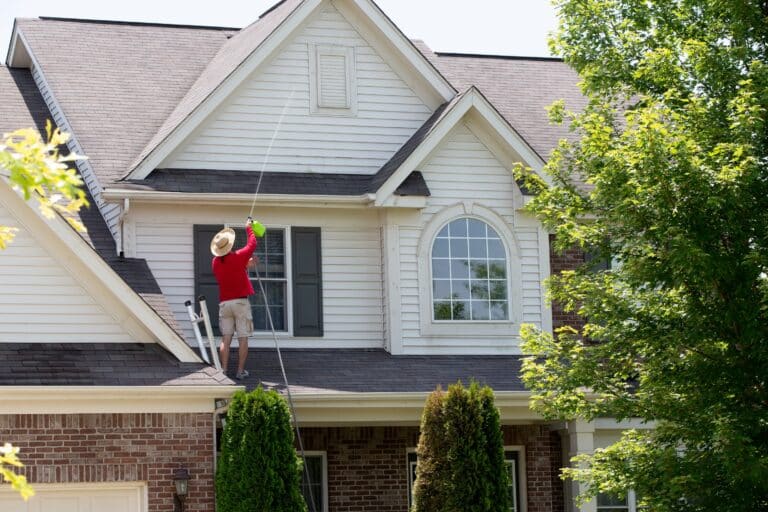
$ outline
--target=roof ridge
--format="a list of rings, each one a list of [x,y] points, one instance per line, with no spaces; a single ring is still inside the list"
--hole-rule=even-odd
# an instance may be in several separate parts
[[[505,60],[523,60],[534,61],[557,62],[563,62],[563,59],[559,57],[524,56],[503,55],[491,54],[458,53],[452,52],[433,52],[439,57],[477,58],[481,58]]]
[[[209,30],[232,31],[240,31],[241,27],[229,27],[205,25],[182,24],[120,20],[111,20],[80,18],[75,18],[48,16],[40,16],[29,18],[20,18],[18,19],[32,20],[55,21],[112,25],[146,26],[165,28],[196,29]]]

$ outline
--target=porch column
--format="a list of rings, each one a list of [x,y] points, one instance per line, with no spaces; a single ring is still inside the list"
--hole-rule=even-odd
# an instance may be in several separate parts
[[[569,462],[571,457],[582,454],[591,454],[594,450],[594,440],[595,426],[593,422],[589,422],[578,420],[567,423],[567,430],[569,438]],[[580,508],[575,501],[575,497],[586,491],[586,484],[570,480],[569,485],[571,499],[567,499],[566,510],[570,512],[597,512],[596,500],[591,500],[585,503]]]

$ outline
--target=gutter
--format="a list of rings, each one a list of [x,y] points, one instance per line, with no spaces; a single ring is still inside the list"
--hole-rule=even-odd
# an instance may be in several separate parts
[[[114,202],[129,199],[141,202],[171,204],[189,204],[190,202],[212,204],[241,204],[250,205],[255,197],[252,193],[245,194],[241,193],[232,194],[206,193],[167,192],[113,188],[102,191],[102,197],[105,201]],[[299,206],[316,206],[320,203],[351,207],[364,207],[371,206],[375,200],[375,194],[365,194],[350,196],[324,195],[272,194],[259,194],[259,204],[278,204],[282,206],[294,205]]]
[[[112,386],[41,386],[0,386],[0,392],[4,398],[0,403],[0,414],[46,414],[123,413],[165,413],[214,412],[216,408],[215,400],[219,398],[229,398],[244,386],[234,385],[209,385],[199,386],[177,385],[141,386],[122,385]]]

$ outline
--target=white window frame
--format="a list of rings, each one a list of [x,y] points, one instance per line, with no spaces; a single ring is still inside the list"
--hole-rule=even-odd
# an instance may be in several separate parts
[[[416,454],[416,447],[406,448],[406,459],[405,457],[408,485],[408,497],[409,511],[413,506],[413,486],[415,482],[411,480],[411,464],[409,461],[409,456],[412,454]],[[418,462],[418,455],[417,460]]]
[[[293,338],[293,302],[292,291],[293,285],[292,264],[291,225],[266,225],[267,232],[269,229],[275,230],[279,229],[283,231],[285,237],[284,242],[285,257],[286,289],[286,331],[276,331],[276,335],[280,338]],[[262,331],[256,331],[255,326],[251,336],[256,339],[271,339],[272,334],[269,329]],[[257,294],[262,293],[257,283],[255,283],[254,290]]]
[[[629,490],[627,494],[627,505],[626,512],[638,512],[637,499],[636,494],[634,490]],[[597,505],[597,498],[595,498],[595,504],[597,512],[620,512],[623,510],[621,508],[613,507],[602,507]]]
[[[308,457],[314,457],[321,456],[322,460],[323,482],[322,481],[323,497],[323,501],[322,505],[323,509],[315,512],[328,512],[329,508],[328,485],[328,476],[327,453],[326,451],[308,451],[304,450],[304,455]],[[308,505],[309,511],[312,507]],[[303,479],[303,472],[302,477]]]
[[[349,46],[319,43],[309,43],[308,48],[310,60],[309,73],[309,80],[310,110],[311,114],[339,116],[353,116],[357,115],[358,108],[356,70],[356,54],[354,46]],[[318,66],[323,55],[344,56],[348,96],[347,101],[349,106],[345,108],[324,107],[319,104],[321,83]]]
[[[517,482],[519,490],[519,500],[517,512],[527,512],[527,493],[526,488],[527,488],[525,448],[523,445],[509,445],[504,447],[505,457],[505,465],[506,463],[506,452],[517,452],[519,464],[517,470],[519,481]]]
[[[418,277],[420,294],[420,331],[423,336],[469,337],[473,336],[488,337],[508,337],[513,336],[522,319],[522,280],[521,259],[517,239],[505,220],[492,210],[476,203],[466,202],[447,207],[436,214],[423,229],[418,248]],[[441,229],[451,221],[463,217],[473,218],[484,222],[494,229],[501,239],[506,252],[507,264],[507,284],[508,320],[434,320],[433,309],[432,259],[431,253],[435,238]]]

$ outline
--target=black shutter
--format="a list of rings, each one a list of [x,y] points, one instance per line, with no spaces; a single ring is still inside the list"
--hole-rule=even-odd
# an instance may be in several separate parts
[[[210,251],[210,243],[217,232],[221,230],[221,226],[211,226],[195,225],[193,229],[194,237],[194,261],[195,295],[192,299],[197,311],[197,296],[205,296],[214,334],[220,335],[218,320],[219,291],[217,282],[213,273],[211,265],[213,257]],[[201,333],[205,330],[203,326]]]
[[[294,337],[314,337],[323,335],[322,286],[321,263],[321,232],[319,227],[293,227],[291,230],[292,244],[293,302],[293,323]]]

